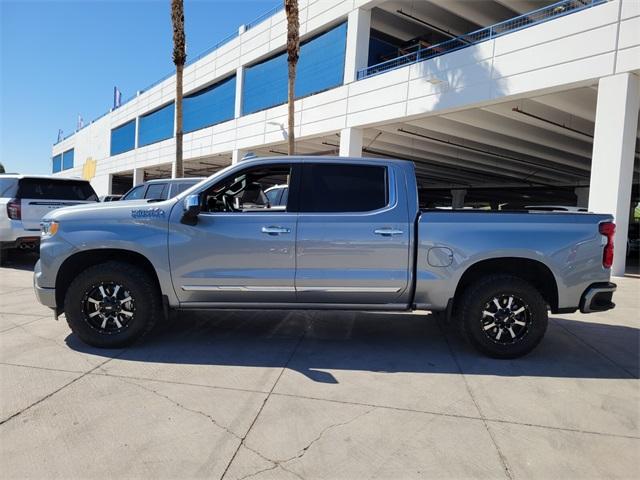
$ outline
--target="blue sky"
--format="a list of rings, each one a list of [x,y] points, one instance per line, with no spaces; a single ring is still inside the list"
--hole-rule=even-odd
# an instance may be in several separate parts
[[[0,0],[0,160],[8,172],[33,173],[50,173],[51,148],[60,127],[67,134],[75,130],[78,113],[87,122],[101,115],[111,107],[113,99],[113,87],[117,85],[125,99],[172,71],[172,36],[169,0],[124,1],[108,0],[50,1]],[[246,23],[283,2],[276,0],[185,0],[185,19],[188,57],[194,57],[236,30],[240,24]]]

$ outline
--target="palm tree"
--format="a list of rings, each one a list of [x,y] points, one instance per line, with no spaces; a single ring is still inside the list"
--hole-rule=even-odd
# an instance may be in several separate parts
[[[184,177],[183,166],[183,71],[186,59],[186,45],[184,26],[184,9],[183,0],[171,0],[171,14],[173,29],[173,61],[176,67],[176,97],[175,101],[176,117],[176,144],[175,177]]]
[[[299,56],[300,45],[299,36],[299,13],[297,0],[284,0],[287,23],[287,43],[288,65],[288,155],[294,155],[295,151],[294,124],[295,79],[296,77],[296,68]]]
[[[0,163],[0,174],[1,174],[5,173],[5,169],[2,163]]]

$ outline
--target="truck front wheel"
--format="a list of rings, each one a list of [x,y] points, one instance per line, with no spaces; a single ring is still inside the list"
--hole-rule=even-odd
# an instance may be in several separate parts
[[[92,346],[103,348],[117,348],[129,345],[149,331],[162,313],[160,296],[154,281],[144,270],[132,264],[115,261],[110,261],[87,268],[72,281],[66,293],[64,305],[66,319],[72,331],[83,341]]]
[[[521,278],[505,275],[493,275],[482,278],[469,286],[463,293],[458,309],[460,326],[464,337],[476,348],[483,353],[494,358],[515,358],[525,355],[534,349],[542,339],[547,329],[548,315],[546,302],[536,288]]]

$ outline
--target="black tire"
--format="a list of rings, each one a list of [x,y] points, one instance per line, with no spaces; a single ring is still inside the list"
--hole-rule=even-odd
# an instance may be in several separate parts
[[[65,315],[70,328],[82,341],[92,346],[102,348],[118,348],[130,345],[150,331],[162,314],[161,297],[155,282],[145,271],[134,265],[124,262],[111,261],[88,267],[72,281],[66,293],[64,304]]]
[[[482,353],[493,358],[510,359],[520,357],[532,351],[541,341],[546,331],[548,323],[547,304],[538,290],[528,282],[518,277],[506,275],[494,275],[481,278],[465,289],[458,306],[458,319],[460,330],[467,341]]]

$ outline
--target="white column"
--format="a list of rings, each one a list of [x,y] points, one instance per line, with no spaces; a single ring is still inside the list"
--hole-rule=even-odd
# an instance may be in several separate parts
[[[242,96],[243,88],[244,72],[244,68],[245,67],[241,66],[236,69],[236,78],[235,101],[235,118],[238,118],[242,116]]]
[[[638,77],[630,72],[599,79],[591,172],[589,202],[589,211],[597,213],[608,213],[614,216],[616,223],[614,250],[614,261],[611,275],[620,276],[625,274],[626,251],[630,203],[636,136],[640,106],[640,82]]]
[[[371,11],[360,8],[350,12],[348,16],[347,33],[345,62],[344,79],[345,84],[350,83],[357,80],[357,71],[368,66],[368,55],[371,20]]]
[[[247,151],[242,149],[234,149],[232,152],[232,165],[236,164],[242,160]]]
[[[576,206],[582,208],[588,208],[589,200],[589,187],[577,187],[573,190],[577,198]]]
[[[134,168],[133,171],[133,185],[131,186],[135,186],[140,184],[144,182],[144,169],[140,168]]]
[[[340,137],[339,155],[343,157],[362,157],[363,139],[363,130],[359,128],[346,128],[341,130]]]

